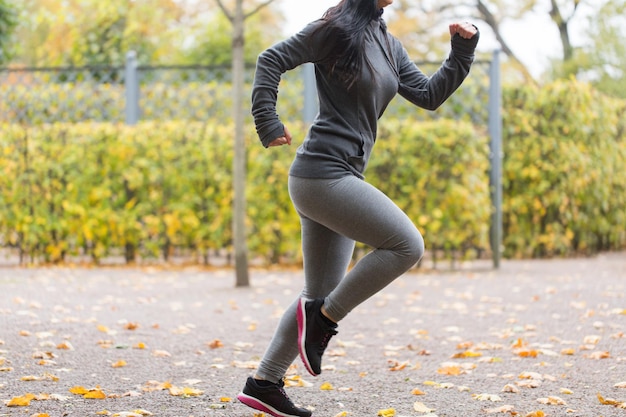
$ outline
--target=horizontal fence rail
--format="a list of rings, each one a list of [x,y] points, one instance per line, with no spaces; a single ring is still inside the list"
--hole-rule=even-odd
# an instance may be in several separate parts
[[[140,120],[187,120],[204,121],[214,117],[229,117],[232,107],[230,66],[175,65],[159,66],[139,65],[134,55],[129,52],[125,67],[103,66],[37,68],[0,68],[0,121],[30,125],[59,122],[82,122],[86,121],[135,123]],[[438,118],[468,119],[476,124],[487,125],[489,114],[490,61],[477,61],[464,85],[436,112],[419,110],[400,97],[395,98],[387,110],[388,114],[420,120]],[[314,75],[306,65],[283,74],[278,109],[283,118],[293,117],[310,121],[317,110]],[[438,69],[439,63],[429,62],[416,63],[424,73],[429,74]],[[254,66],[248,63],[245,80],[249,89],[254,72]]]

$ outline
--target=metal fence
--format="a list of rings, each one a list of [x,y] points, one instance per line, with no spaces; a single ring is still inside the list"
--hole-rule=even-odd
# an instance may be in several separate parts
[[[230,66],[157,66],[139,65],[133,52],[127,54],[126,65],[117,67],[96,66],[41,68],[0,68],[0,121],[24,124],[91,121],[126,122],[131,124],[141,120],[202,120],[230,115],[232,104],[230,92]],[[422,119],[445,117],[460,119],[467,118],[479,125],[487,126],[490,109],[488,103],[491,76],[489,61],[477,61],[463,87],[437,112],[421,112],[400,98],[394,99],[386,112]],[[279,105],[280,113],[310,121],[317,110],[314,76],[311,65],[305,65],[283,75]],[[419,67],[427,74],[438,67],[440,63],[418,62]],[[254,67],[247,65],[246,82],[251,83]]]
[[[141,120],[192,120],[229,119],[232,113],[231,80],[230,67],[202,66],[154,66],[140,65],[134,53],[128,52],[124,66],[114,67],[96,66],[56,68],[0,68],[0,123],[34,124],[64,122],[68,123],[90,121],[134,124]],[[499,54],[496,50],[491,60],[478,60],[474,64],[470,75],[461,88],[436,112],[418,110],[398,96],[387,109],[387,114],[423,120],[442,117],[467,120],[482,127],[491,140],[491,173],[493,212],[491,243],[495,266],[499,266],[502,216],[501,211],[501,136]],[[310,64],[284,74],[281,83],[281,92],[277,108],[283,119],[295,118],[311,122],[317,110],[314,73]],[[426,75],[436,70],[441,63],[417,62],[420,68]],[[254,69],[252,65],[247,65],[245,83],[251,84]]]

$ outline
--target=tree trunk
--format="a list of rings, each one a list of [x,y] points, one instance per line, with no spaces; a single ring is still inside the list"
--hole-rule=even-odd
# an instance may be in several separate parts
[[[244,25],[243,0],[237,0],[232,22],[233,29],[232,48],[233,56],[232,65],[233,115],[235,131],[234,148],[233,176],[234,180],[233,234],[235,258],[236,282],[236,287],[245,287],[250,285],[249,281],[247,239],[245,226],[246,212],[245,184],[246,180],[246,157],[243,110],[244,69]]]

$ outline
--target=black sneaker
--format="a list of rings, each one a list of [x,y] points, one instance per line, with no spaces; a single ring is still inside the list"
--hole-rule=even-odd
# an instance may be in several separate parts
[[[262,386],[255,381],[253,377],[248,377],[242,392],[237,396],[238,400],[250,407],[276,417],[310,417],[312,413],[310,410],[304,408],[296,407],[289,398],[284,389],[284,382],[282,379],[279,383],[266,386]]]
[[[321,307],[324,301],[323,299],[307,300],[301,297],[297,311],[298,333],[298,345],[301,358],[306,368],[311,375],[316,376],[321,374],[321,359],[331,337],[337,334],[336,325],[334,327],[325,322],[321,316]]]

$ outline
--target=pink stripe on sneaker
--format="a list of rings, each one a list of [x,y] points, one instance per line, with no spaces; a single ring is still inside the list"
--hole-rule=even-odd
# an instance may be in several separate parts
[[[305,367],[310,374],[314,376],[318,376],[312,369],[309,361],[307,357],[305,348],[306,338],[306,316],[305,307],[306,299],[300,298],[298,307],[297,312],[298,334],[298,346],[301,359]]]

